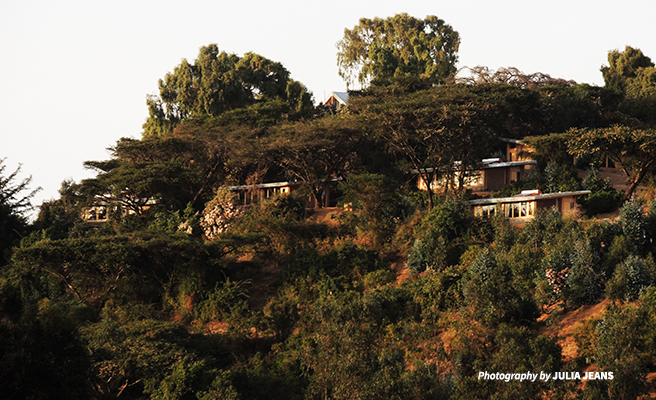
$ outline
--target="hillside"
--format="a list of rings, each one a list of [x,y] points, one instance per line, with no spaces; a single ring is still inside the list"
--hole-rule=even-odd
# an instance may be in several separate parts
[[[303,87],[279,65],[254,54],[235,59],[211,46],[203,48],[199,62],[223,59],[232,62],[224,77],[244,93],[220,107],[207,97],[195,102],[172,95],[190,89],[180,79],[201,70],[187,62],[168,77],[159,102],[152,103],[147,134],[141,139],[122,138],[111,149],[110,160],[86,162],[97,174],[81,182],[64,182],[59,198],[42,204],[38,219],[30,224],[21,215],[31,196],[0,196],[1,246],[6,255],[0,266],[0,392],[15,398],[50,398],[53,392],[66,399],[319,399],[636,398],[656,393],[653,385],[656,348],[656,242],[656,208],[652,200],[654,132],[647,111],[651,104],[610,89],[556,80],[524,80],[522,85],[496,81],[434,84],[417,77],[391,76],[349,96],[344,108],[311,107]],[[0,170],[0,195],[21,193],[30,184]],[[598,168],[611,158],[624,169]],[[596,379],[569,379],[588,372]],[[189,82],[204,82],[200,75]]]

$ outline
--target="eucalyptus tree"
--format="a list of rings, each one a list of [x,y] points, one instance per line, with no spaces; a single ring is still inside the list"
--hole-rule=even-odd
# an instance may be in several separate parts
[[[654,64],[651,59],[643,54],[641,50],[626,46],[624,51],[614,50],[609,52],[608,57],[608,61],[609,65],[600,67],[605,82],[605,86],[618,92],[623,93],[629,91],[639,95],[640,90],[636,88],[636,84],[643,80],[650,81],[649,77],[652,77],[651,81],[652,91],[656,88],[656,81],[653,80],[654,72]]]
[[[343,40],[337,43],[339,74],[351,85],[357,80],[362,86],[367,83],[384,84],[395,78],[418,78],[426,80],[430,83],[441,83],[456,72],[457,54],[460,42],[460,36],[451,26],[435,16],[428,16],[422,20],[403,13],[385,19],[377,18],[372,19],[362,18],[353,29],[345,29]]]
[[[159,79],[159,96],[150,96],[147,100],[149,111],[149,117],[143,126],[145,136],[154,135],[158,136],[170,134],[181,121],[193,116],[217,116],[227,111],[281,98],[287,106],[286,113],[300,113],[312,109],[312,96],[305,86],[291,79],[289,71],[279,62],[275,62],[255,53],[247,53],[242,57],[219,50],[216,44],[201,47],[198,58],[192,64],[184,58],[172,73],[167,73],[164,79]]]

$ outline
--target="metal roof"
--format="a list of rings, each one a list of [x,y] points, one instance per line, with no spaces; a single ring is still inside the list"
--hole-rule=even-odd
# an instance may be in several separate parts
[[[479,168],[470,168],[470,170],[481,170],[494,168],[511,167],[529,165],[534,165],[538,162],[534,160],[524,160],[522,161],[499,162],[487,163],[484,162]],[[432,172],[436,169],[431,167],[432,168],[422,168],[421,171]],[[413,170],[412,173],[419,173],[419,170]],[[458,162],[456,162],[455,166],[459,166]]]
[[[576,191],[552,193],[536,195],[515,196],[509,197],[495,198],[491,198],[471,200],[468,202],[472,205],[494,204],[499,203],[511,203],[515,202],[532,201],[559,198],[576,196],[589,194],[592,192],[589,190],[583,190],[581,191]]]
[[[331,97],[335,97],[335,98],[340,104],[344,105],[348,105],[348,100],[349,96],[348,92],[336,92],[332,91],[330,96],[325,100],[327,101]]]
[[[274,182],[249,185],[229,186],[220,188],[218,189],[240,190],[248,189],[275,188],[280,187],[301,186],[307,183],[303,181],[285,181],[283,182]],[[331,178],[329,182],[338,182],[343,180],[343,178],[340,177],[336,178]]]
[[[299,186],[304,183],[300,181],[289,182],[288,180],[284,182],[278,182],[264,183],[252,185],[248,185],[232,186],[225,187],[225,189],[233,190],[238,190],[260,188],[271,188],[282,187],[295,186]]]
[[[522,140],[507,138],[497,137],[498,140],[506,143],[521,144],[525,144]]]

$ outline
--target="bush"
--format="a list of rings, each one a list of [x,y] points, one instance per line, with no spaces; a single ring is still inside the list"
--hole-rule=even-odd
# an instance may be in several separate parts
[[[633,301],[637,300],[642,293],[652,284],[653,278],[647,268],[643,259],[632,254],[622,263],[617,266],[611,279],[607,282],[606,289],[607,298],[614,300]]]
[[[597,169],[591,167],[588,171],[583,181],[584,188],[592,192],[587,198],[581,201],[581,205],[585,208],[586,214],[590,216],[602,213],[610,212],[617,208],[623,196],[623,192],[619,192],[613,187],[608,179],[602,179]]]
[[[646,235],[647,221],[644,215],[644,207],[641,201],[634,198],[625,203],[620,210],[620,221],[622,228],[623,234],[632,241],[634,253],[639,253],[643,250],[646,243]]]
[[[536,305],[530,297],[523,294],[516,290],[513,284],[514,277],[510,268],[502,263],[497,263],[497,256],[488,249],[485,249],[472,264],[463,281],[463,293],[466,304],[472,307],[475,313],[488,323],[508,322],[531,321],[535,319],[539,313]]]
[[[443,203],[432,209],[418,228],[418,238],[409,257],[408,267],[412,273],[418,273],[428,269],[440,271],[449,266],[458,264],[461,256],[468,247],[472,240],[472,233],[475,221],[469,205],[465,200],[458,198],[447,198]]]
[[[588,239],[581,239],[575,243],[575,247],[570,257],[571,261],[571,266],[567,279],[566,300],[575,306],[586,304],[592,304],[598,301],[601,294],[601,267],[599,261],[599,255],[591,247]]]
[[[246,313],[248,309],[248,296],[246,290],[243,288],[244,282],[233,282],[228,279],[222,283],[217,283],[216,287],[210,292],[206,300],[202,301],[199,306],[197,316],[202,322],[221,321],[228,319],[238,318]]]
[[[376,247],[389,243],[394,235],[395,229],[405,214],[409,214],[409,206],[403,200],[390,180],[381,174],[362,174],[360,175],[349,175],[340,187],[344,194],[342,202],[350,209],[346,219],[347,223],[354,226],[359,237],[366,239]]]

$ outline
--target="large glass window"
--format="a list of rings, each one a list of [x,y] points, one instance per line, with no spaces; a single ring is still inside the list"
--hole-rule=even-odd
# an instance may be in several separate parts
[[[496,212],[496,205],[483,205],[479,206],[474,207],[474,215],[478,217],[481,217],[490,218],[494,216]]]
[[[533,202],[518,202],[514,203],[508,203],[504,204],[504,209],[506,218],[522,218],[529,217],[534,215],[535,203]]]

